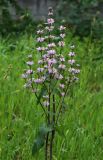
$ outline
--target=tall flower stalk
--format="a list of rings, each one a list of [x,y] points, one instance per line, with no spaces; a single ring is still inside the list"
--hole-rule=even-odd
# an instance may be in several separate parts
[[[66,32],[65,34],[66,27],[62,25],[58,28],[59,33],[59,37],[57,42],[57,37],[53,34],[55,29],[55,23],[53,13],[53,9],[50,7],[49,9],[47,21],[44,25],[44,27],[40,25],[37,31],[37,54],[39,54],[38,66],[36,70],[34,72],[33,67],[34,63],[32,54],[27,56],[28,61],[26,63],[28,67],[21,76],[25,79],[25,83],[24,87],[30,89],[37,99],[37,103],[42,108],[44,116],[45,116],[45,125],[44,125],[39,129],[38,133],[37,138],[34,143],[33,149],[33,153],[35,153],[43,146],[45,146],[45,160],[52,160],[53,154],[53,142],[55,137],[56,129],[58,125],[61,114],[62,115],[65,102],[65,99],[68,95],[69,88],[76,82],[78,81],[78,75],[80,71],[78,67],[80,65],[76,63],[75,56],[76,56],[75,51],[75,46],[71,44],[69,53],[65,54],[64,46],[65,47],[66,46],[65,41]]]

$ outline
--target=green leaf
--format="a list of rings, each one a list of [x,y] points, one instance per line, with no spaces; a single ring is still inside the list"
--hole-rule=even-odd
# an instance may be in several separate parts
[[[49,127],[44,125],[40,127],[38,131],[37,135],[32,148],[32,155],[34,156],[44,145],[45,141],[45,137],[47,134],[47,133],[52,131],[52,127],[50,125]]]
[[[32,149],[32,153],[33,157],[44,145],[44,141],[46,141],[41,137],[38,136],[36,140],[34,142]]]
[[[39,131],[39,135],[41,135],[41,137],[45,137],[47,133],[52,131],[52,127],[50,126],[46,126],[44,125],[40,127]]]

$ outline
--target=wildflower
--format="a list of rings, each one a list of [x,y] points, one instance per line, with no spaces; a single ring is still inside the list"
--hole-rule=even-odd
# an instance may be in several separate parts
[[[27,65],[31,66],[35,63],[33,61],[29,61],[25,63],[27,63]]]
[[[61,95],[62,96],[64,97],[65,96],[65,92],[62,92]]]
[[[45,29],[50,32],[53,31],[54,27],[55,26],[46,26]]]
[[[52,7],[49,7],[49,11],[48,15],[51,16],[53,15],[53,11]]]
[[[47,49],[44,47],[39,47],[35,49],[39,50],[37,51],[43,51]]]
[[[49,12],[48,15],[48,16],[52,16],[53,14],[53,12]]]
[[[51,48],[56,46],[55,43],[52,43],[48,44],[48,47]]]
[[[63,69],[64,70],[66,66],[64,64],[60,64],[58,68],[61,69]]]
[[[24,84],[24,88],[31,88],[32,81],[30,80],[28,80],[27,83]]]
[[[43,72],[44,70],[44,68],[37,68],[37,72]]]
[[[31,69],[30,69],[26,71],[26,74],[31,75],[29,74],[33,74],[33,70]]]
[[[53,55],[57,52],[54,50],[51,50],[47,51],[48,55]]]
[[[43,64],[43,60],[38,60],[38,64]]]
[[[49,106],[49,102],[48,101],[44,101],[43,104],[43,106],[48,107]]]
[[[73,58],[72,60],[68,60],[68,62],[71,66],[72,65],[76,62],[75,61]]]
[[[53,18],[49,18],[48,20],[47,18],[47,23],[49,24],[53,24],[54,23],[54,19]]]
[[[63,84],[59,84],[60,88],[64,89],[65,87],[65,85]]]
[[[54,68],[49,67],[48,70],[49,75],[50,74],[54,74],[57,73],[57,70]]]
[[[81,72],[80,71],[79,69],[71,68],[70,67],[69,72],[73,74],[77,74]]]
[[[42,42],[46,39],[42,37],[38,37],[37,40],[37,42]]]
[[[61,25],[59,29],[61,31],[66,29],[67,28]]]
[[[75,70],[75,74],[77,74],[81,72],[79,71],[81,70],[77,69]]]
[[[58,42],[60,43],[58,43],[60,47],[64,47],[65,46],[65,42],[61,41]]]
[[[68,56],[69,55],[71,57],[75,56],[75,53],[73,52],[69,52]]]
[[[28,75],[26,74],[22,74],[21,76],[23,79],[27,79],[28,77]]]
[[[43,82],[47,79],[45,78],[47,77],[43,76],[41,78]]]
[[[51,35],[49,35],[48,38],[53,39],[55,39],[55,36]]]
[[[71,45],[70,48],[73,49],[76,47],[73,45]]]
[[[38,29],[37,34],[43,34],[43,30],[39,30]]]
[[[61,62],[65,62],[65,58],[63,57],[61,57],[60,60]]]
[[[43,83],[43,79],[42,79],[38,78],[40,79],[36,79],[33,81],[37,84],[39,84]]]
[[[63,38],[65,37],[65,34],[60,34],[60,37]]]
[[[48,64],[49,66],[53,64],[56,64],[57,63],[56,59],[53,58],[48,60]]]
[[[60,74],[56,73],[55,76],[56,79],[61,80],[63,79],[63,76]]]

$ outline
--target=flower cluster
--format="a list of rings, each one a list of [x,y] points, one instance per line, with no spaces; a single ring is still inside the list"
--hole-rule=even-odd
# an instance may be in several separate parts
[[[47,22],[44,24],[46,25],[44,28],[40,26],[37,32],[37,54],[41,53],[40,54],[40,58],[38,61],[38,66],[36,70],[34,71],[32,65],[33,67],[34,63],[32,55],[28,55],[28,61],[25,63],[28,65],[28,69],[24,71],[24,73],[21,77],[25,79],[25,85],[23,85],[27,88],[30,88],[36,95],[37,99],[39,97],[39,93],[40,91],[40,94],[43,87],[44,91],[40,102],[43,107],[47,107],[51,104],[50,97],[53,93],[54,95],[54,90],[58,90],[58,92],[57,96],[59,96],[60,100],[62,96],[63,100],[67,94],[68,89],[71,84],[78,81],[78,76],[76,76],[80,73],[79,66],[76,62],[75,46],[73,45],[70,46],[70,50],[68,54],[65,54],[64,47],[66,46],[65,41],[66,32],[65,34],[66,27],[62,25],[58,28],[59,33],[59,37],[60,37],[58,42],[56,41],[55,43],[55,37],[57,37],[53,35],[53,32],[55,28],[55,21],[53,17],[53,9],[50,7],[49,9]]]

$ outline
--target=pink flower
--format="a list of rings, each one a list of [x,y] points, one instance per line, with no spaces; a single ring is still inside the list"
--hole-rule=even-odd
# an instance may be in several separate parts
[[[47,18],[47,23],[49,24],[53,24],[54,23],[54,19],[53,18],[49,18],[48,20]]]
[[[62,96],[64,97],[65,96],[65,92],[62,92],[61,95]]]
[[[65,87],[65,85],[63,84],[58,85],[60,86],[60,88],[64,89]]]
[[[43,60],[38,60],[38,64],[43,64]]]
[[[57,52],[54,50],[51,50],[47,51],[48,55],[53,55]]]
[[[27,65],[31,66],[35,63],[33,61],[29,61],[25,63],[27,63]]]
[[[39,30],[38,29],[37,34],[43,34],[43,30]]]
[[[55,76],[56,79],[61,80],[63,79],[63,76],[60,74],[56,73]]]
[[[44,70],[44,68],[37,68],[37,72],[43,72]]]
[[[26,74],[29,74],[27,75],[33,74],[33,70],[28,70],[27,69]]]
[[[37,42],[42,42],[46,39],[42,37],[38,37],[37,40]]]
[[[38,51],[42,51],[42,47],[38,47],[37,49]]]
[[[72,65],[76,62],[75,61],[74,59],[70,59],[72,60],[68,60],[68,62],[71,66]]]
[[[39,84],[43,83],[43,79],[42,79],[38,78],[40,79],[35,79],[34,82],[38,84]]]
[[[71,57],[75,56],[75,53],[73,52],[69,52],[68,56],[69,55]]]
[[[53,64],[56,64],[57,63],[56,59],[53,58],[48,60],[48,64],[49,66]]]
[[[61,69],[63,69],[64,70],[66,66],[64,64],[60,64],[58,68]]]
[[[35,49],[39,50],[37,51],[43,51],[47,49],[44,47],[39,47]]]
[[[60,60],[61,62],[65,62],[65,58],[63,57],[61,57]]]
[[[51,48],[56,46],[55,43],[52,43],[48,44],[48,47]]]
[[[69,72],[73,74],[77,74],[81,72],[80,71],[79,69],[71,68],[70,67]]]
[[[54,68],[49,67],[48,70],[49,75],[50,74],[54,74],[57,73],[57,70]]]
[[[49,55],[45,54],[41,57],[46,61],[48,57],[48,56]]]
[[[58,43],[60,47],[64,47],[65,46],[65,42],[61,41],[58,42],[60,43]]]
[[[65,37],[65,34],[60,34],[60,37],[63,38]]]
[[[61,25],[59,29],[61,31],[66,29],[67,28]]]
[[[75,71],[76,74],[80,73],[80,71],[81,70],[77,69]]]

